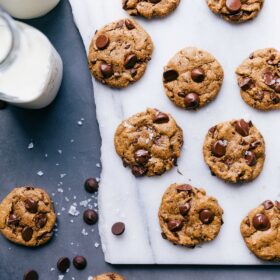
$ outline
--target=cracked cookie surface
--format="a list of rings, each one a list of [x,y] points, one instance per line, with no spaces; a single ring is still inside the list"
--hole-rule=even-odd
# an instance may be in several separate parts
[[[250,211],[248,215],[243,219],[240,226],[240,230],[244,240],[249,250],[262,260],[276,261],[280,261],[280,237],[279,233],[280,221],[280,202],[276,201],[274,202],[267,200],[260,205],[256,208]]]
[[[233,183],[238,183],[252,181],[259,175],[262,170],[265,158],[265,143],[261,134],[251,121],[249,123],[242,119],[241,119],[239,120],[233,120],[221,123],[209,129],[204,142],[203,151],[204,159],[213,174],[226,181]]]
[[[165,88],[166,94],[169,98],[176,106],[189,110],[195,110],[204,106],[216,97],[222,85],[224,75],[222,67],[216,59],[208,52],[192,47],[187,47],[178,52],[168,63],[164,68],[163,79],[163,84]]]
[[[51,200],[48,194],[43,189],[27,186],[25,187],[16,188],[9,193],[0,204],[0,231],[6,238],[15,243],[31,247],[41,245],[47,242],[52,236],[56,218]]]
[[[173,243],[189,247],[193,247],[203,242],[210,241],[214,239],[218,234],[223,223],[222,217],[223,211],[214,197],[207,196],[205,191],[202,189],[198,189],[187,184],[172,184],[165,192],[163,196],[158,215],[163,238],[167,239]]]
[[[180,0],[122,0],[123,9],[127,11],[131,16],[135,16],[137,15],[142,16],[149,19],[155,17],[163,17],[168,15],[173,11],[176,9],[180,2]]]
[[[108,272],[110,273],[106,273],[99,275],[98,275],[92,278],[92,280],[125,280],[120,274],[112,272]]]
[[[149,108],[144,112],[139,113],[123,121],[117,128],[114,139],[116,151],[123,161],[124,166],[129,166],[135,176],[149,176],[160,175],[174,166],[178,157],[180,156],[180,152],[183,142],[183,134],[181,129],[171,115],[161,112],[156,109]]]
[[[254,108],[265,111],[268,110],[280,109],[280,52],[275,49],[271,48],[263,49],[254,52],[238,67],[236,71],[238,83],[243,100],[249,105]]]
[[[135,20],[129,19],[123,19],[118,21],[108,24],[96,32],[91,42],[88,57],[89,69],[94,77],[101,82],[110,86],[118,88],[126,87],[130,84],[139,80],[143,76],[153,51],[153,42],[148,34]]]
[[[264,0],[206,0],[209,8],[215,13],[220,15],[226,20],[230,22],[234,22],[239,23],[244,22],[250,20],[254,18],[258,15],[262,8],[264,3]]]

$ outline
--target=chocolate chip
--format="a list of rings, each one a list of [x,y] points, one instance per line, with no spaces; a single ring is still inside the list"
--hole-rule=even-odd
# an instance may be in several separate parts
[[[148,1],[154,4],[158,3],[162,0],[150,0]]]
[[[84,269],[87,265],[87,261],[86,261],[85,257],[81,256],[75,256],[73,259],[73,265],[74,265],[76,269],[80,270]]]
[[[267,200],[263,202],[264,209],[267,210],[268,210],[274,207],[274,205],[272,201],[271,200]]]
[[[61,257],[57,262],[57,267],[60,272],[65,273],[70,267],[71,263],[69,258],[65,257]]]
[[[276,82],[274,86],[274,89],[276,93],[280,93],[280,78],[278,78],[277,77]]]
[[[145,175],[147,171],[147,169],[145,167],[141,166],[133,166],[132,169],[132,174],[136,177],[140,177]]]
[[[178,231],[182,228],[183,224],[181,221],[177,220],[170,220],[167,225],[169,230],[172,232],[174,232]]]
[[[256,230],[263,231],[265,231],[269,229],[270,227],[270,222],[268,218],[264,214],[258,213],[260,214],[256,214],[253,218],[253,226],[254,226]]]
[[[130,71],[131,76],[134,77],[137,75],[137,70],[134,68],[133,67]]]
[[[238,84],[241,89],[247,91],[245,90],[249,90],[252,86],[253,84],[253,80],[251,78],[247,77],[245,77],[238,81]]]
[[[7,106],[7,102],[6,102],[2,100],[0,100],[0,110],[2,110],[6,108]]]
[[[247,218],[245,222],[246,225],[250,227],[250,221],[248,217]]]
[[[103,34],[104,35],[99,35],[96,40],[96,47],[101,50],[102,50],[108,47],[108,46],[110,42],[109,37]]]
[[[274,75],[271,70],[267,70],[263,75],[263,79],[265,84],[271,87],[272,86],[276,83],[276,80]]]
[[[208,131],[213,134],[216,130],[216,126],[212,126],[214,127],[211,127]]]
[[[249,135],[249,124],[243,119],[241,119],[237,121],[235,125],[235,130],[241,135],[245,137]]]
[[[22,232],[22,236],[23,240],[27,242],[31,240],[33,235],[33,229],[27,226],[23,228]]]
[[[239,0],[226,0],[226,7],[229,12],[233,14],[238,13],[240,11],[241,7],[241,1]]]
[[[170,70],[166,70],[163,74],[164,82],[168,83],[169,82],[173,81],[177,79],[179,75],[177,71],[172,69],[168,69]]]
[[[86,224],[91,225],[95,224],[98,220],[98,216],[97,212],[91,209],[86,209],[88,210],[85,210],[83,214],[83,218]]]
[[[47,215],[43,213],[39,213],[39,214],[35,216],[34,221],[35,219],[35,225],[39,228],[43,228],[46,224],[48,219]]]
[[[181,184],[183,185],[178,185],[176,188],[177,191],[180,192],[187,192],[192,191],[192,186],[188,184]]]
[[[186,204],[180,206],[179,209],[179,211],[182,216],[186,216],[188,213],[191,207],[190,203],[186,202],[188,203],[184,203]]]
[[[227,144],[228,144],[226,140],[219,140],[215,142],[214,142],[211,148],[212,154],[217,157],[221,157],[225,155],[226,153]]]
[[[162,238],[166,240],[167,238],[166,234],[163,232],[161,232],[161,234]]]
[[[250,144],[250,148],[253,149],[254,149],[259,145],[260,145],[261,142],[259,141],[254,141],[254,142]]]
[[[280,102],[279,96],[275,93],[274,92],[270,92],[270,98],[273,103],[276,104]]]
[[[205,78],[205,74],[202,68],[196,68],[192,70],[191,73],[191,77],[193,81],[197,83],[201,83],[204,79]]]
[[[208,209],[206,209],[202,210],[199,214],[199,218],[203,224],[208,224],[212,223],[212,222],[214,219],[215,215],[212,211]]]
[[[100,70],[102,74],[103,78],[108,78],[112,76],[114,74],[112,65],[110,64],[105,63],[101,63],[100,66]]]
[[[162,124],[163,123],[167,123],[169,121],[169,117],[168,115],[157,110],[156,109],[156,113],[153,120],[154,123]]]
[[[16,226],[19,224],[19,218],[14,214],[10,214],[10,215],[7,222],[7,223],[10,227],[11,225]]]
[[[93,193],[97,192],[99,188],[99,184],[97,180],[94,178],[89,178],[85,181],[84,185],[85,189],[88,193]]]
[[[246,151],[245,154],[244,158],[245,158],[247,165],[252,166],[254,166],[256,164],[257,160],[255,153],[251,151]]]
[[[113,225],[111,229],[112,233],[117,236],[122,235],[124,233],[125,229],[125,224],[122,222],[118,222],[114,224]]]
[[[275,201],[275,206],[278,207],[276,208],[280,210],[280,202],[279,201]]]
[[[38,280],[39,278],[39,277],[38,273],[34,270],[31,270],[27,272],[24,274],[23,280]]]
[[[125,57],[124,64],[124,65],[126,69],[130,69],[134,67],[138,60],[137,56],[134,54],[129,54]]]
[[[131,30],[135,28],[135,27],[132,21],[128,19],[126,19],[125,22],[125,24],[128,30]]]
[[[134,155],[135,161],[139,164],[144,165],[149,161],[150,157],[150,155],[148,151],[144,149],[139,149],[141,150],[137,150]]]
[[[25,200],[25,207],[28,212],[32,213],[36,213],[38,210],[38,202],[33,200],[32,198],[29,198]]]
[[[200,99],[198,95],[195,93],[190,93],[186,94],[186,95],[184,99],[184,103],[187,109],[196,109],[198,108],[200,103]]]

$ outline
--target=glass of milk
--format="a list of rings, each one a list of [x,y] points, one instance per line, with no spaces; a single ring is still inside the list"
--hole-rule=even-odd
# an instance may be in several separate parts
[[[0,36],[1,40],[0,49],[0,99],[8,102],[20,107],[37,109],[45,107],[53,101],[57,94],[61,84],[63,71],[63,66],[61,58],[46,36],[36,29],[26,24],[15,21],[5,12],[0,7]]]
[[[36,18],[42,16],[46,14],[54,8],[61,1],[59,0],[0,0],[0,6],[4,7],[12,16],[21,19],[27,19]]]

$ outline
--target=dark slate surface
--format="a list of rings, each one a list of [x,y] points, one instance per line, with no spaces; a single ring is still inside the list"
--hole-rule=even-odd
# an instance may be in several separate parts
[[[279,279],[279,272],[277,267],[199,266],[113,266],[106,264],[100,247],[95,248],[94,243],[99,241],[97,226],[88,226],[83,223],[81,215],[73,219],[74,223],[69,222],[73,218],[67,214],[70,205],[75,201],[79,202],[90,197],[83,189],[83,182],[88,176],[99,176],[100,170],[95,164],[99,162],[100,154],[100,137],[95,115],[95,108],[91,88],[91,80],[87,68],[86,56],[81,40],[73,22],[70,6],[66,0],[62,0],[61,4],[46,17],[28,22],[44,32],[49,38],[62,56],[65,65],[63,83],[58,98],[49,108],[39,111],[27,111],[11,107],[0,112],[0,123],[1,127],[0,140],[1,146],[0,153],[1,187],[0,198],[3,199],[14,186],[28,184],[43,186],[50,193],[56,193],[53,198],[57,212],[62,212],[58,219],[58,234],[52,241],[45,246],[35,249],[30,249],[15,245],[0,237],[0,280],[13,280],[22,279],[24,271],[33,268],[39,272],[41,280],[52,280],[58,279],[57,271],[51,272],[51,268],[56,266],[56,262],[58,258],[65,255],[71,258],[77,254],[84,255],[88,261],[88,267],[83,271],[77,271],[72,266],[70,271],[63,279],[87,280],[88,276],[108,271],[117,271],[123,274],[127,280],[143,280],[158,279],[162,280],[205,279],[218,280],[253,279]],[[63,194],[59,193],[57,184],[62,181]],[[29,151],[27,147],[32,139],[35,147]],[[86,119],[82,126],[78,126],[77,122],[82,118]],[[89,233],[88,237],[81,234],[83,227]],[[36,174],[40,169],[45,174],[41,177]],[[59,178],[62,173],[68,174],[62,179]],[[69,202],[65,201],[65,196],[69,198]],[[61,155],[57,150],[63,150]],[[63,213],[62,207],[67,208]],[[75,143],[70,143],[73,138]],[[81,212],[83,207],[78,207]],[[48,157],[43,156],[47,153]]]

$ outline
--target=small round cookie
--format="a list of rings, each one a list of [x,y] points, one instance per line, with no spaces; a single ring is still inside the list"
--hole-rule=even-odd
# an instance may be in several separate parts
[[[222,16],[226,21],[238,23],[244,22],[250,20],[254,18],[258,15],[261,10],[264,3],[264,0],[206,0],[209,8],[216,14],[218,14]]]
[[[187,47],[178,52],[168,63],[164,68],[163,81],[166,93],[170,100],[176,105],[185,109],[194,110],[201,108],[214,99],[220,90],[224,76],[222,67],[219,63],[210,53],[193,47]]]
[[[130,84],[139,80],[143,76],[153,51],[153,43],[147,32],[135,21],[131,19],[124,19],[108,24],[95,33],[90,45],[88,57],[89,68],[93,76],[99,81],[112,87],[121,88],[126,87]]]
[[[251,121],[249,122],[242,119],[238,120],[233,120],[221,123],[209,129],[204,142],[203,151],[204,159],[213,174],[228,182],[237,183],[252,181],[259,175],[262,170],[265,158],[265,143],[261,134]]]
[[[275,49],[271,48],[259,50],[253,53],[237,68],[236,72],[242,98],[249,105],[254,108],[265,111],[267,110],[280,109],[280,52]]]
[[[172,242],[172,243],[189,247],[194,247],[200,243],[213,240],[218,234],[223,223],[222,217],[223,211],[214,197],[209,197],[203,189],[198,189],[186,184],[172,184],[164,193],[159,211],[159,221],[162,232],[162,237]]]
[[[256,208],[250,211],[248,215],[243,220],[240,226],[240,230],[244,240],[249,250],[250,250],[258,257],[263,260],[270,261],[280,261],[280,237],[279,233],[280,221],[280,202],[276,201],[274,203],[270,200],[266,200],[260,205]]]
[[[114,139],[116,151],[123,161],[124,166],[129,166],[136,177],[147,175],[148,176],[160,175],[173,167],[176,163],[177,159],[180,155],[180,151],[183,143],[183,134],[181,129],[171,115],[161,112],[156,109],[149,108],[144,112],[139,113],[123,121],[117,128]]]
[[[132,16],[142,16],[149,19],[155,17],[164,17],[168,15],[173,11],[176,9],[180,2],[180,0],[122,0],[123,8],[125,10]]]
[[[27,186],[13,189],[0,204],[0,230],[3,235],[12,242],[30,247],[42,245],[48,241],[49,241],[53,234],[53,228],[55,224],[56,217],[50,197],[43,189]]]
[[[108,272],[110,273],[106,273],[99,275],[98,275],[92,278],[92,280],[125,280],[120,274],[112,272]]]

